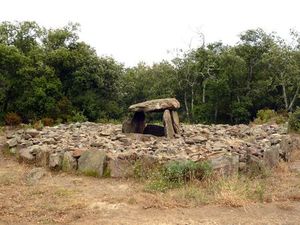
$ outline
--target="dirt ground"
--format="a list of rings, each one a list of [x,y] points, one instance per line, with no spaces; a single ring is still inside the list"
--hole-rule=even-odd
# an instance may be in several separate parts
[[[236,208],[213,204],[189,207],[176,204],[170,201],[164,201],[163,195],[147,193],[143,189],[143,183],[132,180],[100,179],[71,174],[47,172],[44,177],[34,184],[29,184],[26,180],[26,175],[34,168],[27,165],[20,164],[14,159],[0,154],[0,225],[12,224],[16,225],[33,224],[72,224],[76,225],[123,224],[209,224],[217,225],[224,224],[300,224],[300,199],[273,202],[269,203],[252,203]]]

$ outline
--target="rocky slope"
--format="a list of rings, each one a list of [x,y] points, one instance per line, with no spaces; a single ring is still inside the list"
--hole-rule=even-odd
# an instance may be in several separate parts
[[[7,150],[16,155],[20,162],[30,163],[56,170],[78,170],[89,175],[100,176],[125,177],[134,175],[137,165],[147,168],[151,167],[157,163],[161,163],[171,160],[190,160],[194,161],[209,160],[212,164],[214,169],[224,174],[230,174],[246,168],[249,163],[262,163],[267,166],[272,167],[276,165],[280,159],[289,161],[291,152],[295,144],[298,145],[287,132],[286,125],[256,125],[252,126],[242,125],[213,125],[209,126],[200,124],[192,125],[182,125],[183,134],[174,139],[138,134],[122,134],[121,125],[101,124],[86,122],[67,125],[63,124],[52,127],[45,127],[41,130],[23,128],[18,130],[6,132],[7,144]]]

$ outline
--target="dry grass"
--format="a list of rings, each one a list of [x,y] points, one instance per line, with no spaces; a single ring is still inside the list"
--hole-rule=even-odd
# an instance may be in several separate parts
[[[291,155],[291,161],[295,161],[300,160],[300,149],[296,149],[298,150],[294,150]]]
[[[276,207],[282,210],[290,211],[295,209],[295,206],[292,205],[290,201],[288,201],[284,202],[276,203]]]
[[[233,207],[243,207],[251,203],[266,202],[300,201],[300,182],[299,175],[290,171],[288,163],[282,161],[278,166],[271,171],[268,171],[268,176],[258,176],[254,177],[246,174],[232,177],[218,177],[210,178],[204,181],[192,181],[182,186],[169,188],[160,180],[153,183],[157,185],[152,190],[151,195],[151,199],[156,199],[151,202],[147,201],[147,207],[151,207],[152,203],[154,208],[161,207],[165,207],[167,202],[167,207],[175,207],[179,205],[186,207],[192,207],[207,204],[214,204]]]
[[[299,204],[294,202],[300,200],[300,177],[289,171],[286,164],[279,165],[269,177],[252,178],[247,176],[210,178],[204,181],[192,181],[182,186],[169,189],[164,192],[159,191],[153,192],[145,192],[143,182],[134,180],[97,179],[60,173],[45,177],[37,184],[30,186],[25,185],[24,176],[33,168],[18,164],[10,160],[0,159],[0,218],[9,224],[109,224],[113,219],[117,225],[121,220],[126,222],[126,216],[132,214],[132,220],[125,224],[131,224],[139,218],[145,219],[146,214],[150,220],[160,214],[160,219],[165,219],[166,215],[180,223],[179,219],[185,216],[187,224],[192,217],[199,215],[199,210],[193,207],[208,205],[200,208],[200,212],[204,209],[209,209],[213,215],[217,214],[214,210],[228,210],[236,212],[235,217],[243,215],[241,210],[227,208],[229,207],[242,207],[257,202],[276,202],[269,204],[263,204],[263,208],[269,205],[280,213],[288,213],[293,214]],[[96,223],[91,222],[98,219],[103,218],[107,220]],[[220,222],[213,224],[223,224],[227,222],[228,217]],[[178,215],[178,211],[185,211],[185,215]],[[205,218],[210,216],[205,214]],[[254,218],[250,218],[251,223]],[[152,209],[147,211],[144,209]],[[163,209],[167,211],[156,209]]]

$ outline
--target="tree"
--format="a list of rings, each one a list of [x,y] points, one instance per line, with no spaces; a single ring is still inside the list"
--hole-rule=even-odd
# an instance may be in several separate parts
[[[296,100],[298,98],[300,86],[300,62],[299,64],[300,54],[298,50],[291,47],[282,39],[278,38],[277,42],[272,47],[269,52],[264,54],[264,62],[267,66],[267,70],[271,75],[272,83],[276,86],[274,87],[280,86],[282,91],[282,97],[284,104],[285,110],[290,111],[292,110]]]

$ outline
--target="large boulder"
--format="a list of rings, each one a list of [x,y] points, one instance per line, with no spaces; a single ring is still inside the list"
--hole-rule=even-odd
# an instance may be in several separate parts
[[[171,110],[175,110],[181,107],[179,101],[174,98],[166,98],[164,99],[159,99],[151,100],[147,101],[132,105],[129,108],[130,111],[137,112],[146,112],[159,111],[163,111],[167,109]]]
[[[106,176],[109,176],[113,178],[123,178],[132,177],[134,174],[134,167],[133,162],[128,159],[124,158],[120,158],[116,157],[117,158],[111,158],[108,163],[106,172]]]
[[[225,153],[225,154],[215,156],[209,159],[209,161],[211,164],[214,172],[220,175],[224,176],[228,176],[233,175],[238,173],[239,165],[239,156],[236,154]]]
[[[90,176],[100,177],[103,176],[104,168],[105,167],[106,155],[105,151],[99,150],[88,150],[84,152],[83,153],[78,160],[78,170],[84,174]]]

